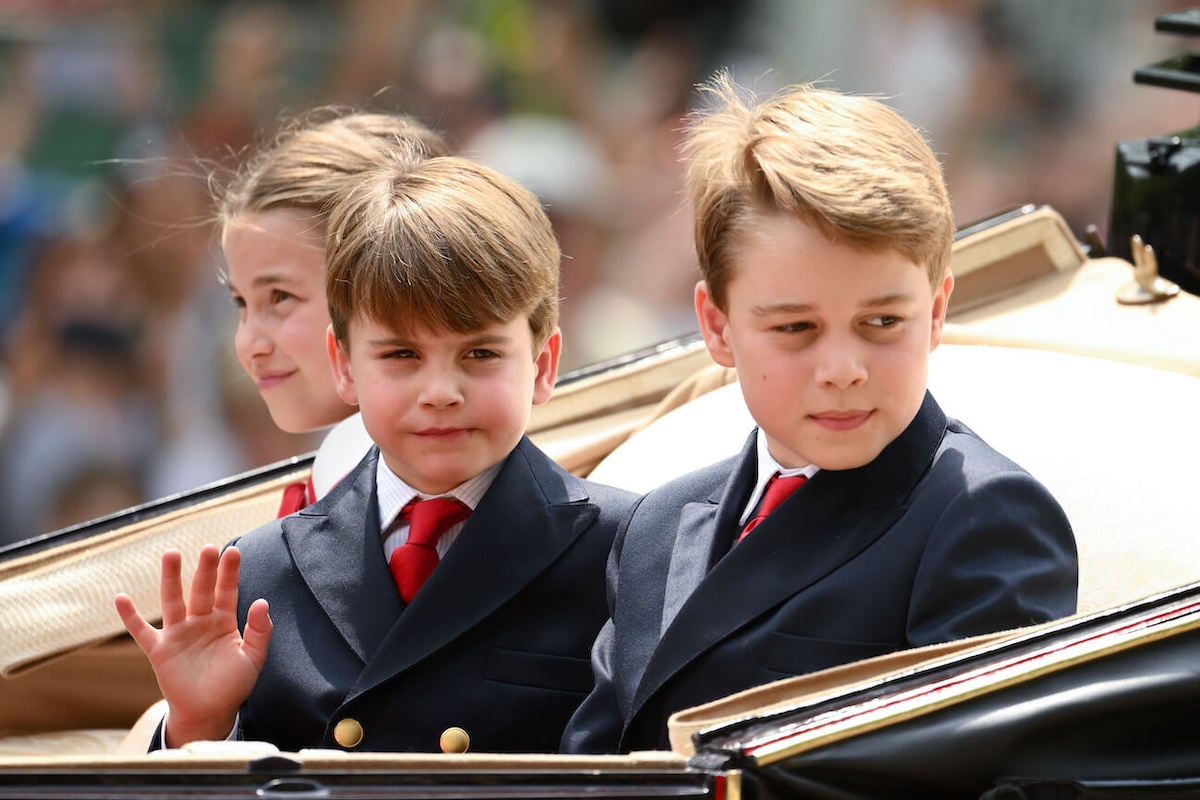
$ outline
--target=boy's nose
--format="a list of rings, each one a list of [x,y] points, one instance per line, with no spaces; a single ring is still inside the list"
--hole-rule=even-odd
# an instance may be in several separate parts
[[[450,370],[439,370],[431,369],[426,372],[420,394],[419,401],[423,406],[440,408],[459,406],[464,401],[458,377]]]
[[[862,384],[868,378],[865,362],[854,347],[836,346],[827,347],[821,354],[814,376],[819,385],[841,389],[845,389]]]

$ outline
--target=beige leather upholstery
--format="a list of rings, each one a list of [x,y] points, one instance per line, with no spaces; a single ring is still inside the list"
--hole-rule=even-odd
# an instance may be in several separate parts
[[[158,577],[161,552],[173,546],[184,552],[184,575],[194,570],[194,554],[206,543],[225,543],[235,531],[247,531],[275,517],[283,484],[308,476],[305,468],[266,482],[106,533],[4,563],[0,568],[0,756],[36,752],[94,752],[96,747],[111,750],[125,735],[130,725],[160,694],[144,655],[126,635],[112,601],[120,590],[129,593],[149,619],[159,615]],[[72,730],[83,731],[78,735],[63,735]]]

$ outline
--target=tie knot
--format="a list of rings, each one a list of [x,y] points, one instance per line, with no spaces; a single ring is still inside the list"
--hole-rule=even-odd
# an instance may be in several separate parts
[[[415,498],[402,509],[396,519],[409,521],[409,532],[407,540],[393,551],[389,559],[389,567],[404,603],[411,603],[415,595],[437,566],[439,559],[436,549],[436,543],[448,528],[467,519],[471,512],[468,506],[453,498],[447,497],[437,497],[424,500]]]
[[[777,472],[768,482],[757,514],[746,523],[738,538],[738,542],[766,519],[768,515],[786,499],[789,494],[806,482],[807,477],[803,475],[789,476],[782,476]]]
[[[777,473],[768,481],[761,505],[760,515],[765,516],[771,513],[776,508],[795,490],[807,481],[807,475],[784,476]]]
[[[467,519],[471,512],[470,508],[457,499],[450,497],[436,497],[427,499],[414,498],[401,510],[399,518],[408,521],[410,527],[408,541],[417,546],[433,546],[448,528]]]

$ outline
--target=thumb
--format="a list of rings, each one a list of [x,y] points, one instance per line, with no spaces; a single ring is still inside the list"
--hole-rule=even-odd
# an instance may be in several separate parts
[[[270,619],[268,603],[265,599],[259,598],[253,602],[247,612],[247,618],[241,648],[244,653],[249,656],[260,670],[265,661],[274,624]]]
[[[144,653],[148,654],[156,647],[158,640],[158,631],[151,626],[137,610],[133,601],[127,594],[121,593],[114,598],[115,607],[127,632]]]

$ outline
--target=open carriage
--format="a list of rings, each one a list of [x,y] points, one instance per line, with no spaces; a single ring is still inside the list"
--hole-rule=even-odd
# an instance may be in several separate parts
[[[273,517],[282,485],[309,476],[315,456],[301,457],[0,550],[0,797],[974,797],[985,791],[1008,797],[1137,796],[1139,792],[1200,792],[1200,735],[1191,721],[1200,709],[1200,582],[1200,550],[1193,542],[1194,455],[1200,451],[1200,297],[1186,293],[1155,301],[1149,250],[1134,253],[1139,267],[1119,258],[1090,257],[1053,209],[1025,207],[959,233],[952,264],[958,280],[943,344],[931,360],[930,387],[942,406],[1039,478],[1059,498],[1077,532],[1081,564],[1080,612],[1057,623],[881,657],[768,685],[675,715],[670,722],[672,750],[619,756],[374,755],[313,750],[286,754],[253,742],[195,746],[150,756],[143,751],[158,694],[151,671],[112,609],[112,596],[126,590],[143,609],[157,609],[158,554],[170,545],[184,550],[186,575],[203,543],[222,542]],[[699,338],[684,338],[564,377],[551,402],[535,410],[530,436],[566,468],[640,492],[738,449],[751,423],[732,372],[713,365]],[[715,435],[695,437],[700,424]]]
[[[500,755],[484,753],[397,755],[315,750],[284,752],[260,742],[194,743],[183,750],[146,754],[149,733],[161,715],[154,675],[113,611],[112,597],[124,590],[152,617],[158,606],[159,555],[168,546],[182,549],[186,576],[205,542],[221,543],[274,517],[282,487],[298,480],[328,481],[324,465],[362,451],[352,426],[336,428],[319,451],[0,550],[0,798],[383,798],[953,798],[1198,797],[1200,791],[1200,565],[1191,500],[1200,445],[1200,298],[1157,278],[1154,251],[1116,236],[1117,258],[1080,243],[1054,209],[1026,206],[958,232],[951,265],[957,279],[942,344],[930,361],[930,388],[941,406],[1041,480],[1061,502],[1076,532],[1080,561],[1079,612],[1066,620],[872,658],[771,683],[676,714],[669,720],[670,750],[615,756]],[[531,420],[530,437],[571,472],[640,492],[737,451],[752,423],[732,371],[714,365],[698,336],[672,341],[567,375]],[[1200,285],[1195,259],[1196,194],[1183,181],[1167,187],[1140,160],[1159,156],[1118,147],[1117,179],[1147,179],[1134,209],[1121,206],[1132,194],[1117,192],[1111,229],[1142,231],[1173,259],[1190,258],[1193,293]],[[1195,56],[1138,70],[1138,82],[1197,89]],[[1158,30],[1200,33],[1200,9],[1159,18]],[[1191,224],[1190,257],[1171,236]],[[1167,161],[1178,151],[1177,137],[1165,144]]]

